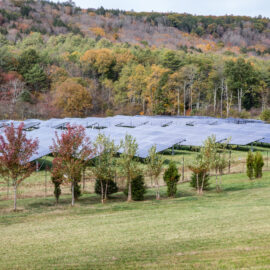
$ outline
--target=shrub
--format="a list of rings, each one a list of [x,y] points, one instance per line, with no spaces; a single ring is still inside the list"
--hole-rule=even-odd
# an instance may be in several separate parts
[[[60,187],[62,183],[62,177],[61,175],[53,174],[51,178],[52,181],[54,185],[54,195],[56,199],[56,203],[60,202],[59,201],[59,200],[61,193],[61,187]]]
[[[190,185],[194,188],[197,189],[197,175],[194,173],[192,173]],[[204,183],[203,190],[205,190],[209,189],[210,184],[209,181],[210,177],[208,173],[207,175],[206,173]],[[203,172],[202,172],[198,174],[198,179],[199,189],[201,188],[203,179]]]
[[[112,180],[108,180],[107,195],[108,196],[114,193],[118,192],[118,188],[116,182],[115,182]],[[99,195],[101,195],[101,181],[100,179],[96,179],[95,186],[95,193]],[[105,197],[106,182],[105,180],[102,180],[103,188],[103,193]]]
[[[168,169],[165,172],[163,177],[165,182],[167,186],[167,193],[169,197],[173,197],[176,195],[177,189],[177,183],[179,180],[180,176],[178,173],[178,171],[176,166],[174,162],[170,162]]]
[[[82,195],[81,190],[81,186],[78,181],[75,181],[74,186],[74,196],[75,200],[79,200],[77,199]]]
[[[261,120],[269,122],[270,120],[270,109],[267,109],[263,111],[260,116]]]
[[[264,165],[264,163],[262,155],[260,152],[256,152],[254,159],[254,174],[255,178],[261,178],[262,176],[262,169]]]
[[[146,191],[145,183],[144,182],[144,178],[141,174],[136,177],[132,179],[131,183],[132,193],[132,199],[136,201],[140,201],[144,199],[144,195]],[[124,191],[124,193],[127,197],[128,194],[128,185]]]
[[[248,179],[252,179],[254,174],[254,156],[252,152],[250,151],[249,150],[247,157],[246,165],[247,167],[247,176],[250,178]]]
[[[251,116],[250,112],[246,111],[247,110],[242,110],[239,114],[239,118],[246,119],[252,118],[251,117]]]

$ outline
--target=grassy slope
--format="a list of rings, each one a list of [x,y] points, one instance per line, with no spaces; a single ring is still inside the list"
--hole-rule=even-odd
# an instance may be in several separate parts
[[[0,201],[0,269],[136,269],[224,269],[255,268],[264,269],[270,266],[270,173],[266,172],[262,180],[249,181],[244,174],[224,176],[223,193],[217,194],[213,189],[201,197],[197,197],[187,183],[179,186],[178,196],[174,199],[165,199],[165,189],[162,190],[163,200],[157,202],[153,200],[154,191],[149,189],[145,202],[125,203],[120,193],[109,203],[102,205],[98,202],[98,198],[93,195],[85,195],[74,208],[69,207],[70,197],[63,197],[60,205],[56,207],[52,198],[36,198],[19,200],[19,205],[24,211],[14,213],[9,211],[12,201]]]

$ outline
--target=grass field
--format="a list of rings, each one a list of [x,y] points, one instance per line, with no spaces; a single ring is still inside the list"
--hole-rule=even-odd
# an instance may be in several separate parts
[[[154,190],[149,189],[144,202],[126,203],[122,193],[116,194],[108,203],[101,205],[98,197],[92,194],[85,195],[79,200],[74,208],[70,208],[70,196],[66,195],[62,197],[60,205],[55,206],[53,197],[19,199],[18,204],[21,211],[15,213],[11,211],[12,201],[4,200],[0,201],[0,269],[270,269],[270,172],[266,172],[262,179],[250,181],[244,174],[237,174],[224,176],[222,193],[215,193],[213,178],[212,189],[199,198],[187,183],[179,185],[176,199],[166,199],[166,189],[162,187],[162,201],[154,201]]]

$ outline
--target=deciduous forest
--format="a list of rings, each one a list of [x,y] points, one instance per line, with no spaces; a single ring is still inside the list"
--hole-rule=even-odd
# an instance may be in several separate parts
[[[118,114],[165,115],[208,115],[220,117],[256,117],[268,109],[270,102],[270,19],[259,16],[254,18],[235,16],[195,16],[188,14],[164,13],[138,13],[130,11],[95,9],[82,9],[69,2],[58,4],[46,1],[2,0],[0,6],[0,119],[12,119],[64,117],[107,116]]]

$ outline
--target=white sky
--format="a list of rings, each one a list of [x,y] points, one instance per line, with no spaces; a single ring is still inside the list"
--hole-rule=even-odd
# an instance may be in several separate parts
[[[270,17],[270,0],[73,0],[77,6],[84,8],[97,8],[101,6],[108,9],[114,9],[142,11],[176,12],[181,13],[188,13],[200,15],[223,15],[228,14],[239,15],[256,16],[261,15],[265,17]]]

